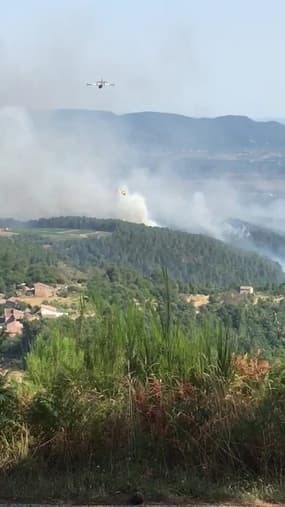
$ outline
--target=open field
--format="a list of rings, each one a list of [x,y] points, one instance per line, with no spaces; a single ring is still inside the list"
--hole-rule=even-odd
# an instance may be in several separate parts
[[[57,295],[49,297],[25,296],[19,296],[14,299],[20,302],[24,303],[32,307],[39,306],[45,303],[47,303],[52,306],[61,307],[73,307],[79,304],[80,292],[75,294],[71,294],[65,297],[62,297]]]
[[[110,232],[89,230],[56,228],[17,228],[9,231],[10,237],[16,234],[25,235],[29,235],[38,236],[54,240],[80,239],[99,238],[110,235]]]
[[[100,238],[110,234],[109,232],[101,231],[96,231],[80,229],[64,229],[42,228],[28,228],[26,229],[15,229],[14,234],[16,233],[25,235],[32,234],[45,237],[46,238],[62,240],[65,239],[77,239]]]

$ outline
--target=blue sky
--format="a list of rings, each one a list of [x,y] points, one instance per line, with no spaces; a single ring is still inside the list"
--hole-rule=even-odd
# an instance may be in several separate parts
[[[32,108],[79,107],[110,110],[120,113],[132,111],[152,110],[174,112],[196,116],[213,116],[221,114],[243,114],[253,117],[285,117],[285,66],[283,62],[285,43],[285,0],[76,0],[10,0],[1,4],[0,29],[0,106],[14,105]],[[85,81],[97,79],[102,76],[116,82],[116,88],[99,91],[84,86]]]

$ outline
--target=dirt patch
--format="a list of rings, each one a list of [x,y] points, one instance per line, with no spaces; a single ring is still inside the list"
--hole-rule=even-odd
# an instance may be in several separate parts
[[[23,303],[31,307],[38,307],[45,303],[52,306],[61,307],[72,307],[78,305],[80,298],[80,292],[75,294],[71,294],[66,297],[61,297],[57,295],[53,296],[46,297],[28,296],[19,296],[13,299],[19,302]]]
[[[20,296],[14,299],[22,303],[24,303],[33,307],[35,306],[39,306],[45,301],[52,302],[54,298],[52,297],[48,297],[42,298],[44,297],[30,296]]]
[[[11,237],[17,235],[17,233],[7,230],[3,229],[0,229],[0,237]]]
[[[189,294],[191,295],[184,295],[184,299],[187,303],[191,304],[190,303],[197,309],[198,309],[203,306],[206,306],[209,302],[209,295],[199,294],[193,295]]]

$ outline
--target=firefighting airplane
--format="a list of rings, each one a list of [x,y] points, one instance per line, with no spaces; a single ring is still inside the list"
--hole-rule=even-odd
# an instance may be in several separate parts
[[[102,80],[99,80],[93,83],[88,82],[87,81],[86,86],[94,86],[99,88],[97,89],[101,89],[106,86],[115,86],[115,83],[112,83],[108,81],[103,80],[103,78],[100,79]]]

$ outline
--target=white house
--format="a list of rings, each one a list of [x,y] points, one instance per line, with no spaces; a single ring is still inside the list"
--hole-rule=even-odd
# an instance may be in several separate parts
[[[58,311],[56,308],[48,305],[41,305],[40,309],[40,313],[42,318],[57,318],[68,314],[65,312]]]
[[[254,294],[254,288],[251,286],[240,286],[240,294],[246,295],[250,295]]]

